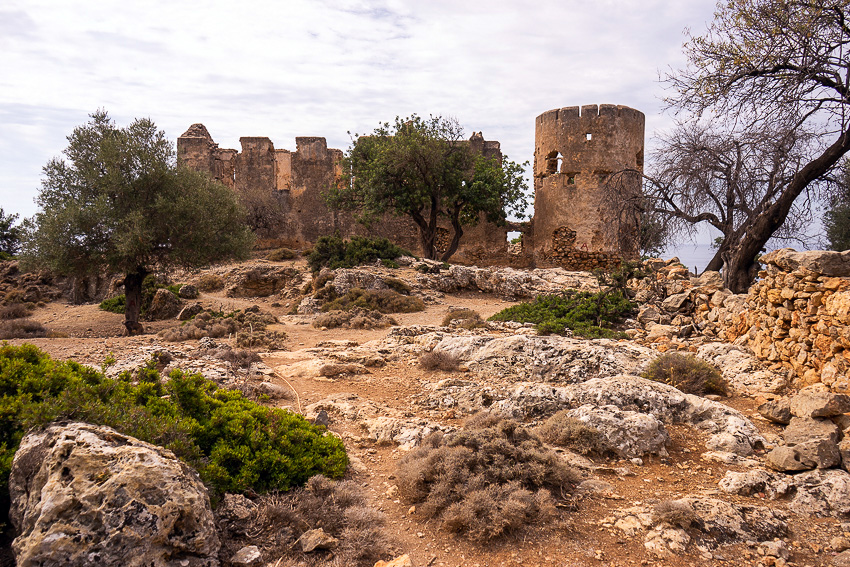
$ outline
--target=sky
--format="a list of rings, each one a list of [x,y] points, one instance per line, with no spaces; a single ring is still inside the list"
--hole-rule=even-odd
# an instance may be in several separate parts
[[[6,213],[35,214],[42,167],[66,147],[66,137],[95,110],[104,108],[121,127],[138,117],[149,117],[174,141],[193,123],[204,123],[220,147],[239,149],[240,136],[268,136],[277,148],[295,149],[295,136],[325,136],[330,147],[348,149],[352,133],[369,133],[382,122],[412,114],[454,116],[470,134],[480,130],[487,140],[500,140],[503,152],[516,161],[533,160],[535,116],[554,108],[599,103],[622,104],[645,112],[647,148],[651,150],[653,137],[671,127],[673,116],[662,111],[665,86],[658,76],[685,65],[682,47],[686,27],[701,35],[714,15],[715,0],[463,0],[289,0],[232,2],[100,0],[2,0],[0,14],[0,204]]]

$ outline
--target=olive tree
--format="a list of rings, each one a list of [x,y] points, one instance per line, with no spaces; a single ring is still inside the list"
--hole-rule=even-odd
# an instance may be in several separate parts
[[[757,257],[771,238],[803,207],[802,199],[811,198],[819,183],[826,179],[850,147],[850,0],[725,0],[718,3],[714,21],[704,35],[690,35],[684,47],[689,64],[683,69],[669,73],[666,79],[673,92],[666,100],[683,125],[659,145],[663,163],[648,168],[655,173],[650,206],[665,212],[669,217],[688,223],[710,222],[721,230],[725,238],[709,268],[722,269],[725,286],[736,292],[745,292],[757,272]],[[696,175],[680,170],[701,165],[704,169]]]
[[[20,240],[21,232],[20,227],[15,225],[19,215],[15,214],[5,214],[3,208],[0,206],[0,259],[13,256],[17,253],[20,247]]]
[[[394,124],[383,123],[371,135],[357,136],[343,159],[343,175],[340,183],[329,192],[329,204],[339,208],[356,210],[358,221],[368,224],[386,214],[409,217],[418,227],[423,254],[430,259],[437,259],[438,254],[435,245],[440,220],[449,221],[453,230],[449,246],[439,259],[448,260],[457,249],[465,227],[475,225],[482,216],[491,222],[504,227],[509,214],[520,214],[525,210],[527,185],[523,177],[523,166],[505,158],[500,160],[477,154],[465,139],[462,127],[453,119],[433,116],[426,119],[413,115],[406,118],[396,117]]]
[[[118,128],[103,110],[90,115],[89,122],[73,130],[62,158],[51,159],[43,169],[42,185],[37,200],[40,210],[25,223],[22,256],[26,264],[46,268],[61,274],[80,276],[105,269],[123,274],[126,299],[125,325],[129,333],[142,332],[139,322],[143,279],[153,270],[162,270],[174,265],[191,267],[248,255],[253,237],[244,222],[245,214],[232,191],[205,175],[177,165],[174,147],[150,119],[137,119],[125,128]]]

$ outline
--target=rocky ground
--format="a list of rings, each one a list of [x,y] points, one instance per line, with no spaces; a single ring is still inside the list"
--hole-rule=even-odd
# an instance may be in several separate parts
[[[315,309],[300,293],[311,279],[303,262],[257,262],[217,267],[205,272],[171,274],[174,282],[197,283],[204,273],[218,273],[226,283],[225,288],[186,302],[225,312],[256,305],[279,318],[268,330],[285,333],[284,348],[259,353],[263,361],[243,370],[208,355],[215,344],[234,344],[236,336],[168,343],[155,332],[180,324],[173,319],[146,323],[147,335],[123,337],[123,316],[100,311],[96,304],[73,305],[62,300],[46,301],[31,316],[51,330],[53,337],[27,340],[59,359],[72,359],[98,367],[114,356],[108,374],[139,366],[157,352],[168,351],[171,365],[198,371],[224,385],[250,387],[269,395],[271,404],[324,420],[344,441],[352,461],[348,475],[367,491],[371,505],[385,514],[396,555],[407,554],[413,566],[558,565],[850,565],[850,491],[850,474],[840,467],[848,448],[839,442],[849,424],[843,400],[815,388],[799,393],[788,390],[788,375],[757,360],[743,347],[724,343],[701,332],[674,302],[650,301],[652,294],[642,289],[641,317],[628,321],[630,340],[589,340],[537,335],[532,327],[494,322],[473,330],[441,325],[449,308],[475,309],[485,318],[525,298],[569,288],[596,289],[592,275],[555,270],[516,271],[463,268],[427,275],[411,269],[365,268],[333,273],[335,287],[379,287],[388,276],[405,281],[425,303],[425,311],[393,315],[399,325],[384,330],[314,328]],[[534,426],[561,409],[603,430],[611,457],[590,459],[558,448],[560,455],[581,471],[584,481],[554,521],[492,543],[478,544],[446,533],[399,499],[394,479],[398,461],[431,431],[455,429],[478,411],[496,411]],[[638,378],[660,351],[687,351],[718,365],[733,388],[730,397],[684,395],[672,387]],[[445,352],[458,358],[462,364],[453,371],[423,370],[417,362],[427,352]],[[684,503],[694,516],[683,522],[670,511]],[[262,558],[271,565],[284,566],[273,557]]]

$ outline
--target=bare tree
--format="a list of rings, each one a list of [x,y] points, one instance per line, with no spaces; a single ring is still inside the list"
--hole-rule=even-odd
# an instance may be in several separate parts
[[[671,162],[667,151],[680,151],[675,159],[682,159],[690,147],[689,164],[666,164],[690,172],[702,165],[704,180],[696,175],[654,179],[667,190],[666,198],[654,200],[654,206],[665,207],[675,219],[693,224],[705,221],[723,227],[724,242],[709,267],[722,267],[725,285],[737,293],[746,291],[757,270],[756,256],[789,219],[802,219],[795,213],[805,207],[800,195],[811,197],[814,185],[826,178],[850,147],[850,27],[848,20],[849,0],[731,0],[718,3],[715,19],[703,36],[690,36],[684,47],[689,63],[686,68],[665,77],[674,92],[666,101],[684,123],[662,145],[661,162]],[[652,169],[661,173],[669,169],[662,163]],[[788,235],[795,230],[793,223],[783,228]],[[714,219],[704,206],[713,206]],[[703,124],[721,124],[711,129]]]

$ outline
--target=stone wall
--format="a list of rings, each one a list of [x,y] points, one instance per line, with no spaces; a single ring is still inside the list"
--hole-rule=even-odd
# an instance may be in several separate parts
[[[242,151],[219,148],[203,124],[193,124],[177,141],[178,160],[197,170],[204,171],[242,194],[253,192],[271,196],[266,205],[276,207],[274,237],[264,239],[266,245],[302,249],[310,246],[321,236],[338,232],[345,236],[361,235],[386,237],[416,254],[422,253],[417,226],[409,218],[386,216],[368,228],[357,223],[352,214],[331,209],[326,205],[322,195],[340,174],[341,149],[328,148],[324,137],[296,137],[296,151],[276,148],[268,137],[240,137]],[[465,228],[458,250],[452,257],[453,263],[500,265],[508,263],[507,240],[507,227],[497,227],[483,219],[476,226]],[[480,132],[475,132],[468,142],[475,150],[488,157],[501,159],[500,143],[496,141],[487,141]]]
[[[783,249],[769,253],[760,259],[767,267],[759,273],[759,280],[751,287],[747,296],[746,309],[733,317],[726,330],[726,338],[747,344],[758,357],[792,369],[797,378],[795,386],[801,387],[820,382],[837,392],[850,392],[850,256],[850,251],[840,253],[828,251],[796,252],[790,249]]]
[[[645,119],[643,113],[629,107],[605,104],[554,109],[536,118],[534,168],[535,209],[532,251],[534,266],[560,265],[569,269],[583,269],[578,266],[598,264],[605,268],[615,257],[631,259],[637,256],[637,227],[634,215],[622,215],[621,204],[640,194],[641,184],[638,175],[622,179],[626,182],[618,185],[623,197],[616,203],[606,197],[604,190],[612,174],[625,169],[642,171],[643,163]],[[571,232],[575,234],[571,248],[558,238],[558,233]]]

